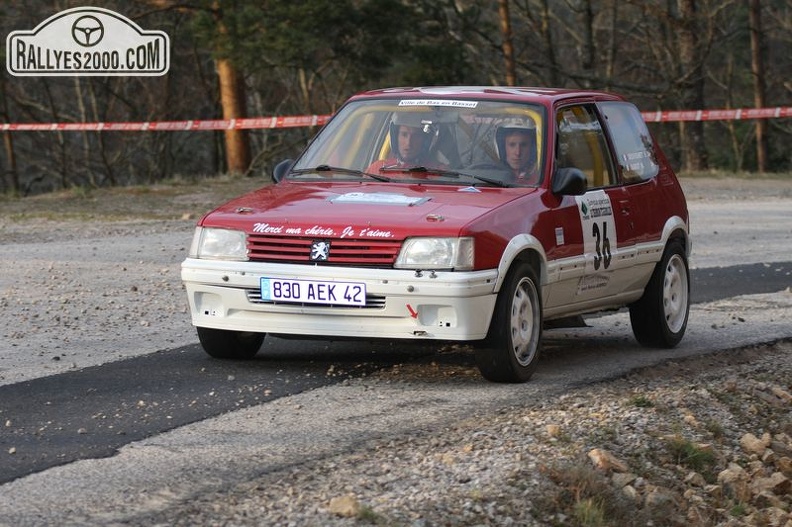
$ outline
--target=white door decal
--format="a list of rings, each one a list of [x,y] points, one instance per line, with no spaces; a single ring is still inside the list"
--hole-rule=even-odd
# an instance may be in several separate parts
[[[576,200],[581,223],[584,246],[584,255],[586,263],[586,274],[608,271],[611,264],[612,256],[611,248],[617,247],[618,240],[611,202],[609,197],[603,190],[589,192],[582,196],[576,196]]]

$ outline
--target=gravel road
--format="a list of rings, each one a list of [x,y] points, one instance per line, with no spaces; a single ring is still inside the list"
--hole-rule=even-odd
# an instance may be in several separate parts
[[[113,458],[78,462],[8,483],[0,493],[0,525],[366,525],[598,525],[581,520],[587,514],[604,516],[603,524],[653,525],[789,525],[789,467],[780,460],[792,458],[792,400],[784,399],[792,390],[792,291],[728,299],[695,306],[686,338],[678,350],[651,353],[629,344],[629,323],[624,312],[597,318],[588,329],[548,332],[548,357],[532,382],[518,387],[483,384],[474,371],[451,370],[441,363],[419,370],[411,365],[187,426],[125,447]],[[195,194],[178,197],[182,208],[166,219],[80,218],[16,212],[0,214],[0,309],[0,384],[7,384],[196,342],[179,277],[179,265],[189,245],[194,219],[173,219],[195,215],[187,204],[203,203]],[[694,179],[683,182],[688,196],[694,242],[693,268],[792,261],[792,180]],[[586,341],[586,361],[617,346],[625,361],[609,370],[574,373],[578,358],[567,349]],[[673,454],[673,447],[712,454],[704,468]],[[746,471],[744,493],[726,474],[732,463]],[[748,448],[752,436],[766,446]],[[612,457],[590,456],[597,449]],[[775,478],[775,487],[762,481]]]
[[[168,203],[149,194],[97,196],[86,202],[71,200],[64,206],[73,213],[63,218],[56,213],[60,205],[49,200],[29,200],[28,206],[4,204],[0,218],[0,268],[0,307],[5,315],[0,322],[0,384],[7,384],[196,342],[178,269],[191,242],[196,207],[208,207],[235,193],[256,186],[255,181],[243,180],[235,186],[221,185],[194,189],[170,200],[174,217],[188,216],[192,219],[128,219],[129,214],[141,216],[166,209]],[[693,179],[683,182],[689,202],[694,246],[691,269],[760,262],[792,261],[792,180]],[[123,210],[130,200],[141,204],[118,219],[99,215],[101,222],[95,221],[97,201],[110,211]],[[82,207],[93,213],[74,220],[73,210]],[[150,200],[152,211],[144,205]]]

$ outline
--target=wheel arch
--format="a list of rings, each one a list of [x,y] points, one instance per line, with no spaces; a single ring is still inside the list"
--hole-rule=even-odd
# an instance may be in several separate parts
[[[542,245],[533,235],[523,234],[512,238],[505,249],[500,261],[498,268],[498,278],[495,287],[495,293],[499,292],[510,269],[520,262],[529,262],[536,271],[539,285],[545,284],[547,280],[546,254]]]
[[[678,216],[672,216],[665,223],[662,235],[663,245],[666,246],[673,240],[679,240],[682,244],[685,251],[685,256],[688,260],[692,252],[692,240],[690,239],[688,223]]]

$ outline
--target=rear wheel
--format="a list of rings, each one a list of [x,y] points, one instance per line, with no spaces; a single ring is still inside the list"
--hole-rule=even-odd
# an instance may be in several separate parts
[[[643,346],[670,348],[676,346],[681,340],[686,330],[690,305],[690,282],[688,265],[683,245],[679,240],[671,240],[667,246],[661,260],[657,265],[641,299],[630,306],[630,320],[635,337]]]
[[[263,342],[265,333],[246,332],[197,327],[197,331],[199,339],[203,348],[207,354],[215,358],[224,359],[251,359],[257,354]]]
[[[476,348],[476,363],[483,377],[494,382],[524,382],[530,379],[537,366],[542,327],[542,309],[537,277],[533,268],[527,263],[520,263],[510,271],[498,296],[485,347]]]

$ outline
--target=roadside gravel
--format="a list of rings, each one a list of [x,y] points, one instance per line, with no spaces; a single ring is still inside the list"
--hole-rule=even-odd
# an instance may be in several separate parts
[[[476,415],[449,427],[375,441],[350,453],[298,464],[217,492],[196,496],[162,512],[123,518],[134,525],[312,525],[335,526],[364,525],[420,526],[450,525],[591,526],[791,526],[792,485],[792,345],[789,341],[670,363],[636,372],[625,378],[573,390],[549,402],[501,408],[496,414]],[[393,378],[392,382],[408,391],[413,383]]]
[[[0,525],[63,525],[526,525],[773,525],[791,527],[792,429],[792,322],[786,339],[735,351],[724,341],[723,352],[665,363],[609,382],[575,388],[558,397],[499,408],[495,413],[475,413],[437,429],[419,429],[408,434],[373,439],[344,453],[307,459],[215,490],[138,497],[145,504],[122,511],[81,509],[49,511],[40,502],[24,511],[0,512]],[[0,309],[0,385],[196,342],[177,268],[190,242],[195,217],[213,204],[258,184],[250,180],[237,180],[198,189],[155,189],[137,197],[104,194],[3,202],[0,223]],[[710,267],[740,263],[790,261],[792,182],[784,180],[683,179],[690,206],[695,243],[691,267]],[[477,373],[437,364],[420,370],[407,365],[338,388],[387,397],[388,391],[410,391],[430,379],[442,385],[445,379],[476,378]],[[788,314],[791,291],[745,299],[736,312],[775,302]],[[308,408],[300,397],[274,402],[273,407]],[[23,480],[4,486],[7,496],[26,488]],[[783,225],[769,239],[762,236],[768,224]],[[712,306],[713,310],[733,309],[727,302]]]

